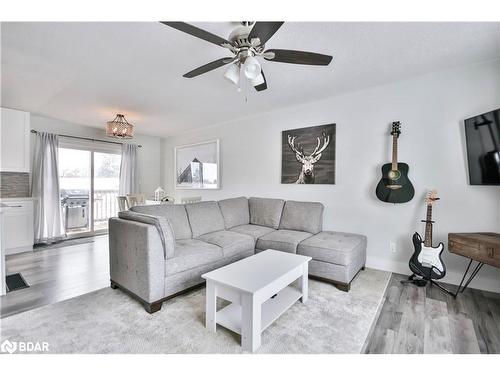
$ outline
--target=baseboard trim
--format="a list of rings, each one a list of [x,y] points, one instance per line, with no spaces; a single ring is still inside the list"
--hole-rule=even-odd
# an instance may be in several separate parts
[[[371,257],[367,257],[366,267],[401,274],[411,274],[409,267],[407,262],[402,262],[390,261]],[[481,273],[479,273],[470,284],[470,287],[473,288],[493,292],[500,293],[500,280],[482,277]],[[447,270],[446,276],[441,280],[442,282],[454,285],[458,285],[462,278],[465,267],[463,271],[459,272]]]
[[[28,252],[33,252],[33,246],[22,246],[24,247],[11,248],[7,249],[6,248],[4,252],[6,256],[11,255],[13,255]]]

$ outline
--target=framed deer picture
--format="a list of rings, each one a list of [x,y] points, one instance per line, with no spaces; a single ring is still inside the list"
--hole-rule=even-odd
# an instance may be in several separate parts
[[[287,184],[335,184],[335,152],[336,124],[327,124],[318,126],[288,130],[282,132],[282,163],[281,182]]]

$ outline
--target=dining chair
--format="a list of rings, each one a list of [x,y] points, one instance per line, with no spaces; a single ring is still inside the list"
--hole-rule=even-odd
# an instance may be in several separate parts
[[[186,204],[199,202],[203,199],[202,198],[201,196],[197,196],[193,197],[185,197],[181,198],[181,202],[182,204]]]
[[[128,210],[128,206],[127,197],[125,196],[116,196],[117,200],[119,211],[124,211]]]
[[[145,198],[145,194],[141,193],[137,193],[139,194],[127,194],[127,196],[126,197],[129,208],[133,206],[142,205],[144,205],[146,200]]]

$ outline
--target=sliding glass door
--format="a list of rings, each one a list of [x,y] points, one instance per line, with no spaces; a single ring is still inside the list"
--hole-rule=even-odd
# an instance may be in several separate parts
[[[92,223],[90,219],[90,196],[92,181],[92,155],[91,151],[68,148],[59,148],[59,153],[58,157],[59,165],[59,177],[61,204],[63,223],[67,235],[81,235],[90,233],[92,230]]]
[[[107,232],[109,218],[117,215],[118,210],[117,201],[121,157],[119,148],[105,145],[97,148],[93,143],[83,142],[61,143],[59,150],[59,169],[61,206],[64,226],[68,237],[88,236]]]

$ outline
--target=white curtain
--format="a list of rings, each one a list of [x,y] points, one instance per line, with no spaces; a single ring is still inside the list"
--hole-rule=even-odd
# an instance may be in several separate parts
[[[138,146],[131,144],[125,144],[125,142],[122,146],[122,151],[120,171],[119,191],[119,195],[122,195],[139,193],[138,181],[137,162],[137,152]]]
[[[58,136],[50,133],[38,132],[36,136],[33,166],[31,193],[32,197],[36,198],[35,203],[34,221],[35,243],[50,243],[61,239],[65,237],[65,233],[62,220],[59,187],[58,160]]]

